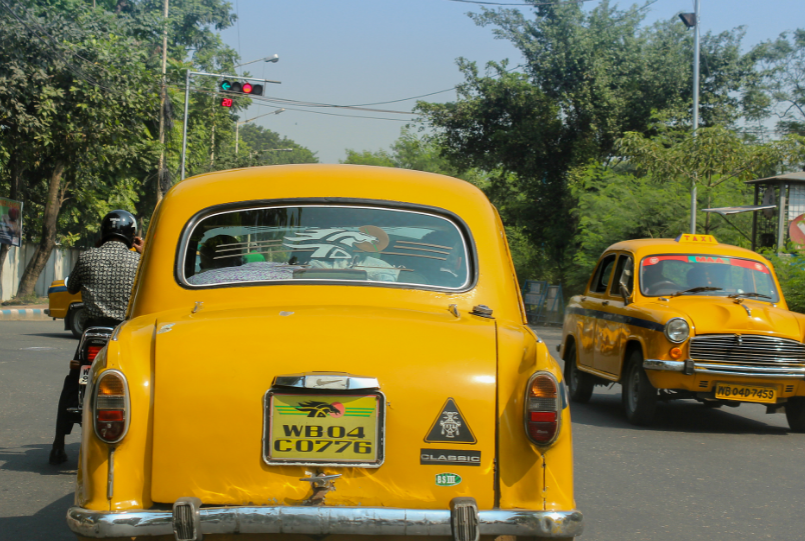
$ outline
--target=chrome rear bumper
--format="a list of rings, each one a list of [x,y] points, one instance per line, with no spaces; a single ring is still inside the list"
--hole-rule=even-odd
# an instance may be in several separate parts
[[[198,510],[198,525],[201,535],[229,534],[298,534],[318,536],[325,535],[423,536],[451,536],[451,511],[439,509],[415,509],[348,507],[203,507]],[[68,509],[67,522],[70,530],[80,536],[91,538],[130,538],[138,536],[170,535],[175,533],[173,512],[165,510],[138,510],[122,512],[97,511],[75,507]],[[583,528],[583,519],[580,511],[488,510],[478,512],[478,528],[480,535],[507,535],[543,538],[567,538],[581,535]]]

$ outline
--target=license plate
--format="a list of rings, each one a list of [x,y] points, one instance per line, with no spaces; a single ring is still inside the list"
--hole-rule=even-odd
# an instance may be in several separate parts
[[[384,400],[382,394],[334,394],[330,395],[314,394],[289,394],[268,392],[266,412],[267,424],[264,440],[264,453],[267,464],[322,465],[345,465],[369,467],[379,467],[383,459],[383,436]]]
[[[86,385],[88,384],[90,369],[91,371],[91,365],[83,365],[80,370],[79,379],[79,385]]]
[[[745,401],[750,402],[773,403],[777,401],[777,393],[776,388],[744,385],[738,385],[727,383],[716,383],[715,388],[715,397],[719,399]]]

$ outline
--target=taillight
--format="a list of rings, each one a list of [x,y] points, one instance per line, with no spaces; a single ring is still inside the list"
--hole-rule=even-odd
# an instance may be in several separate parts
[[[87,360],[91,362],[94,361],[95,358],[103,347],[103,346],[90,345],[89,347],[88,345],[87,356]]]
[[[561,399],[559,385],[555,377],[547,372],[538,372],[531,377],[526,388],[525,411],[525,429],[530,440],[539,445],[546,445],[552,443],[558,434],[561,415]]]
[[[106,443],[117,443],[125,436],[128,426],[129,401],[127,383],[123,374],[115,370],[104,371],[100,376],[95,386],[94,401],[94,425],[96,436]]]

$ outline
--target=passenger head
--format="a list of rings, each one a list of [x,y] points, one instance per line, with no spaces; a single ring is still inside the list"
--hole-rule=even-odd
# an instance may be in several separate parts
[[[219,235],[210,238],[201,245],[199,249],[200,261],[200,268],[204,270],[239,266],[243,264],[243,256],[244,246],[235,237],[227,235]]]

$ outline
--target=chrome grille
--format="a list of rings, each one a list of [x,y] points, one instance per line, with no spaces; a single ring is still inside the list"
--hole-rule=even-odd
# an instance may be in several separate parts
[[[793,340],[757,335],[741,335],[740,340],[734,335],[728,334],[720,335],[704,335],[691,338],[690,343],[690,356],[695,360],[701,360],[747,364],[767,364],[772,363],[777,366],[805,366],[805,344]]]

